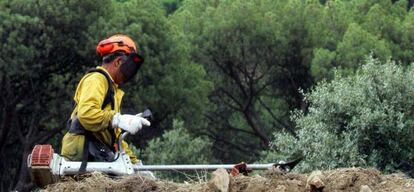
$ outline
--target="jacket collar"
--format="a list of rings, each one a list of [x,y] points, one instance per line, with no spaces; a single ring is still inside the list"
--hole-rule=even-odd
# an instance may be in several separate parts
[[[112,83],[114,84],[116,88],[118,88],[118,84],[114,81],[112,77],[109,73],[105,68],[101,66],[98,66],[95,68],[103,70],[106,74],[107,73],[110,78]]]

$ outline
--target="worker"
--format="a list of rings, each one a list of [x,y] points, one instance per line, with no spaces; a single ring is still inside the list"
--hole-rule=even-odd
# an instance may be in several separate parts
[[[117,34],[99,42],[96,49],[97,54],[102,58],[102,64],[84,75],[78,84],[74,96],[75,106],[68,122],[68,132],[63,136],[62,144],[61,155],[68,160],[75,161],[82,161],[82,165],[80,171],[84,171],[88,161],[114,161],[115,153],[118,147],[117,142],[118,138],[123,130],[128,132],[134,134],[144,126],[150,126],[150,122],[139,114],[136,115],[120,114],[121,101],[124,94],[119,85],[123,85],[134,77],[143,62],[143,58],[137,54],[137,48],[134,42],[130,37],[121,34]],[[123,148],[129,156],[133,164],[138,163],[138,159],[128,146],[125,140],[122,144]]]

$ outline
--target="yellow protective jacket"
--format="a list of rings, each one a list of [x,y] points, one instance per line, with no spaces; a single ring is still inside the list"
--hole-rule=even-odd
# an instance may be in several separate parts
[[[85,129],[92,132],[95,137],[102,142],[110,146],[112,142],[111,134],[108,129],[108,127],[115,113],[120,112],[120,106],[124,93],[112,79],[114,90],[114,110],[111,110],[111,106],[109,103],[102,111],[101,107],[108,90],[108,82],[105,76],[97,72],[93,72],[85,75],[78,84],[74,98],[75,103],[76,101],[76,106],[71,116],[77,115],[80,122]],[[82,160],[83,148],[85,137],[82,135],[67,132],[63,137],[61,155],[66,158],[73,161],[78,161]],[[130,149],[125,141],[121,144],[131,159],[132,163],[137,163],[137,157]],[[121,132],[122,131],[118,128],[116,128],[115,133],[117,140]],[[109,74],[103,67],[96,67],[102,70]]]

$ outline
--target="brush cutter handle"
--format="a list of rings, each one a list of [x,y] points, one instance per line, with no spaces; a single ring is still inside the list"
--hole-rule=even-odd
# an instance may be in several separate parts
[[[123,153],[125,152],[123,146],[122,147],[122,142],[126,137],[127,136],[129,135],[129,132],[123,132],[120,136],[118,140],[118,142],[119,152]]]
[[[129,135],[129,132],[125,132],[127,131],[123,132],[122,133],[119,138],[118,140],[118,144],[119,150],[121,153],[125,152],[122,146],[122,142],[126,137],[127,136]],[[145,111],[144,109],[144,113],[143,111],[140,116],[143,118],[144,118],[151,122],[153,120],[153,116],[151,111],[150,109],[146,109]]]
[[[153,115],[150,109],[145,109],[144,112],[141,113],[141,117],[145,118],[146,119],[151,122],[153,119]]]

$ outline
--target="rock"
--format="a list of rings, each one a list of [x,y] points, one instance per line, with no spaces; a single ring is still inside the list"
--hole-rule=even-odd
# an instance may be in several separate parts
[[[212,178],[209,183],[209,186],[215,189],[215,190],[219,190],[221,192],[229,192],[230,178],[230,176],[225,169],[218,169],[212,173]]]
[[[366,185],[362,185],[359,192],[372,192],[371,188],[370,187]]]
[[[313,171],[307,179],[307,187],[310,188],[311,191],[321,191],[325,186],[325,185],[323,181],[325,178],[325,177],[321,171]]]
[[[278,185],[275,191],[280,192],[284,192],[288,189],[285,188],[287,187],[283,185],[279,185],[279,187]]]

